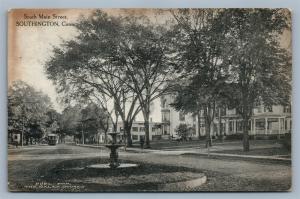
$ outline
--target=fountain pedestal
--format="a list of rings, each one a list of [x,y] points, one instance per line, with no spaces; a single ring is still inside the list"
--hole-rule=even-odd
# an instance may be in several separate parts
[[[117,142],[116,136],[119,134],[115,132],[111,133],[108,134],[111,135],[112,139],[112,143],[110,144],[105,145],[105,147],[109,148],[111,152],[110,153],[110,165],[109,163],[110,168],[116,168],[120,166],[120,164],[118,158],[118,154],[117,150],[118,148],[124,146],[121,144],[116,144]]]
[[[122,163],[122,164],[119,162],[117,149],[120,147],[125,146],[122,144],[117,144],[117,141],[116,136],[119,134],[114,132],[115,133],[109,133],[110,136],[111,134],[112,139],[112,143],[110,144],[105,145],[105,147],[110,149],[110,157],[109,164],[96,164],[87,166],[87,168],[92,169],[102,170],[111,169],[126,169],[140,166],[138,164],[126,163]]]

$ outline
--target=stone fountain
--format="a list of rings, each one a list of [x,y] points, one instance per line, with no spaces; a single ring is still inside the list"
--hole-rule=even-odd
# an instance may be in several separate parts
[[[119,162],[117,149],[120,147],[125,146],[122,144],[117,144],[117,135],[120,133],[114,132],[110,133],[107,133],[112,137],[112,141],[111,144],[106,144],[105,147],[109,149],[110,149],[110,155],[109,164],[96,164],[88,166],[88,168],[99,169],[105,169],[109,168],[112,169],[123,168],[136,167],[139,165],[135,164],[125,163],[121,163]]]
[[[110,150],[110,154],[109,163],[103,164],[95,164],[80,168],[79,167],[67,169],[72,171],[72,175],[77,175],[79,177],[71,179],[71,182],[79,183],[77,182],[88,183],[93,182],[93,186],[92,191],[96,189],[108,191],[140,191],[138,192],[147,191],[162,191],[166,192],[175,191],[191,191],[205,183],[207,179],[205,174],[188,170],[183,170],[182,168],[178,168],[160,165],[150,164],[138,165],[138,164],[119,162],[117,149],[123,146],[123,144],[117,144],[117,138],[118,133],[108,133],[112,138],[112,143],[104,146]],[[87,175],[82,176],[82,171],[76,172],[76,170],[85,170]],[[67,172],[65,168],[63,172]],[[145,184],[141,186],[141,182]]]
[[[109,148],[111,152],[110,153],[110,165],[109,163],[110,168],[116,168],[120,166],[120,164],[118,158],[118,154],[117,149],[120,147],[125,146],[122,144],[117,144],[117,137],[118,133],[114,132],[110,133],[108,133],[112,138],[112,143],[110,144],[105,145],[105,147]]]

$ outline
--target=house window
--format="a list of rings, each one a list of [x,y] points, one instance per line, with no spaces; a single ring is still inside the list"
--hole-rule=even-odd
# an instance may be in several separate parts
[[[140,127],[140,132],[145,132],[145,127]]]
[[[196,135],[196,126],[195,123],[191,129],[191,134]]]
[[[185,114],[183,112],[179,112],[179,120],[181,121],[185,121]]]
[[[138,140],[138,135],[132,135],[132,140]]]
[[[251,128],[251,121],[248,121],[248,129],[250,132]]]
[[[226,114],[226,108],[220,108],[220,116],[225,116]]]
[[[138,127],[132,127],[132,131],[134,132],[138,132]]]
[[[256,129],[259,130],[264,130],[265,128],[265,119],[256,119]]]
[[[233,121],[229,121],[229,131],[232,132],[233,130]]]
[[[241,121],[237,121],[236,126],[237,124],[237,131],[242,131],[243,129],[242,122]]]
[[[258,108],[257,106],[257,111],[258,113],[262,113],[262,111],[263,111],[261,106],[259,106]]]
[[[152,127],[152,132],[155,132],[156,130],[156,128],[154,127]]]
[[[286,113],[291,113],[291,106],[289,105],[290,106],[286,106],[285,105],[284,110],[283,112]]]
[[[162,108],[167,108],[166,105],[167,105],[166,102],[168,100],[164,99],[162,101]]]
[[[268,107],[264,107],[264,112],[272,112],[272,106]]]
[[[169,122],[170,121],[169,118],[169,113],[164,112],[162,115],[162,121],[165,122]]]

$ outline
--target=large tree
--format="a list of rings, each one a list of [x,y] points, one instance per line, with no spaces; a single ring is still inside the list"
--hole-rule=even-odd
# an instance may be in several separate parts
[[[174,46],[177,48],[178,72],[183,80],[177,88],[177,98],[173,104],[177,109],[181,109],[198,115],[198,121],[200,121],[200,111],[202,111],[205,123],[206,141],[206,146],[211,146],[211,126],[215,117],[215,113],[218,105],[223,99],[224,86],[228,76],[228,67],[224,63],[224,49],[228,48],[224,44],[224,42],[226,29],[223,23],[221,12],[223,10],[215,9],[181,9],[177,10],[171,10],[171,13],[175,20],[175,24],[173,28]]]
[[[61,131],[65,133],[66,135],[73,136],[73,137],[78,139],[81,138],[82,124],[81,119],[82,121],[81,111],[82,107],[78,105],[73,105],[75,106],[69,106],[65,108],[62,112],[61,120],[60,123]]]
[[[33,87],[22,81],[15,81],[9,86],[8,93],[8,123],[10,131],[12,132],[15,130],[22,132],[21,137],[22,137],[21,141],[23,145],[23,136],[26,140],[28,144],[31,138],[40,138],[43,136],[44,130],[47,126],[46,127],[47,118],[46,113],[52,109],[52,104],[49,97],[45,94],[37,90]]]
[[[109,114],[94,103],[89,103],[86,107],[81,110],[81,115],[82,121],[84,124],[84,128],[88,133],[89,137],[94,137],[99,133],[104,134],[104,142],[107,143],[107,133],[110,127],[111,122],[109,116]]]
[[[167,30],[161,26],[155,25],[148,19],[142,16],[137,18],[126,18],[124,22],[124,26],[120,36],[120,42],[117,47],[119,50],[112,60],[115,64],[125,71],[128,80],[126,85],[137,97],[144,117],[146,149],[150,147],[150,137],[149,126],[151,109],[151,105],[154,100],[160,97],[169,90],[168,82],[172,77],[173,68],[172,65],[172,52],[168,43],[169,37],[168,39]]]
[[[283,47],[280,43],[283,31],[290,31],[290,12],[286,9],[230,9],[223,13],[223,17],[227,19],[226,24],[228,32],[225,42],[228,47],[227,57],[224,61],[230,68],[230,72],[231,76],[230,81],[232,89],[230,99],[238,114],[240,114],[243,120],[242,124],[243,130],[243,143],[244,151],[250,151],[248,130],[249,128],[249,120],[253,113],[253,109],[256,103],[262,103],[268,107],[275,105],[288,105],[291,95],[291,58],[289,50]]]
[[[150,147],[149,131],[150,109],[151,102],[160,96],[167,88],[165,84],[171,73],[170,67],[166,62],[167,58],[166,55],[167,47],[162,28],[154,26],[146,17],[117,17],[109,16],[102,11],[96,10],[90,17],[80,20],[76,26],[80,34],[73,40],[65,42],[62,46],[54,50],[55,54],[46,66],[48,77],[53,80],[60,90],[66,93],[74,93],[74,87],[81,92],[75,93],[84,93],[89,96],[93,93],[93,97],[99,98],[104,96],[112,100],[113,104],[123,121],[125,130],[128,140],[128,144],[131,144],[130,128],[135,117],[141,110],[145,119],[146,142],[146,147]]]
[[[62,45],[53,49],[54,54],[46,65],[46,70],[49,79],[52,79],[57,87],[58,92],[63,93],[63,99],[81,99],[81,102],[88,100],[98,104],[100,108],[108,112],[116,130],[119,115],[124,124],[124,129],[127,140],[127,144],[131,146],[131,127],[134,119],[140,110],[137,95],[129,90],[127,84],[127,77],[122,68],[118,68],[112,61],[117,53],[120,40],[120,32],[122,29],[122,19],[119,17],[112,17],[97,9],[92,15],[87,18],[83,18],[75,25],[79,33],[77,37],[68,41],[64,41]]]

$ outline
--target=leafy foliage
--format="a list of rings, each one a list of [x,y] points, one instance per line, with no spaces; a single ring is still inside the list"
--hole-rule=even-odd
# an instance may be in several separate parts
[[[61,131],[69,135],[75,136],[77,138],[82,139],[82,132],[86,138],[94,139],[95,135],[99,133],[106,134],[111,125],[111,123],[107,112],[100,108],[94,103],[89,103],[88,105],[82,106],[76,105],[65,108],[62,114],[61,125]]]
[[[8,127],[10,132],[18,131],[19,132],[23,132],[27,140],[31,137],[32,138],[41,138],[47,130],[49,118],[47,116],[48,111],[52,110],[52,105],[49,97],[45,94],[41,92],[37,91],[31,86],[21,81],[16,81],[9,87],[8,94]]]
[[[166,54],[168,47],[164,34],[165,30],[161,27],[156,27],[145,17],[121,17],[109,16],[101,10],[97,10],[92,15],[87,18],[83,18],[77,23],[76,27],[80,34],[74,39],[65,42],[59,47],[53,49],[54,54],[45,67],[49,79],[53,80],[59,92],[63,93],[67,103],[73,100],[81,99],[85,102],[87,98],[100,105],[101,108],[107,108],[109,103],[114,105],[114,108],[124,123],[126,128],[128,138],[130,138],[130,129],[133,121],[138,112],[142,111],[145,119],[145,125],[149,125],[150,106],[152,101],[160,96],[166,89],[166,82],[171,72]],[[149,136],[148,127],[145,127],[146,131],[146,144],[149,145]]]
[[[210,123],[214,119],[216,107],[225,105],[230,108],[235,108],[243,119],[244,139],[244,149],[249,151],[248,128],[248,121],[251,116],[255,104],[262,103],[266,106],[279,105],[285,105],[290,102],[291,90],[291,59],[290,52],[286,49],[281,47],[280,42],[280,37],[285,30],[289,31],[289,23],[290,13],[284,9],[208,9],[202,10],[184,9],[180,10],[171,11],[176,23],[173,29],[174,44],[178,50],[178,70],[185,83],[178,83],[175,91],[176,95],[175,101],[172,105],[178,110],[183,110],[187,112],[194,112],[203,111],[206,125],[206,132],[208,136],[210,129]]]
[[[248,128],[248,120],[252,115],[255,104],[263,104],[267,107],[274,105],[286,105],[290,102],[291,90],[291,57],[288,50],[280,46],[280,37],[285,30],[289,30],[289,22],[288,18],[289,14],[287,10],[283,9],[235,9],[224,12],[223,14],[228,20],[227,25],[228,33],[226,37],[226,45],[231,48],[224,62],[230,67],[230,72],[231,76],[229,80],[232,88],[230,99],[237,111],[243,119],[244,143],[244,150],[249,151]]]
[[[176,131],[179,137],[183,140],[187,140],[188,137],[190,137],[194,130],[192,127],[188,127],[187,124],[180,124],[176,129]]]
[[[175,88],[176,98],[173,106],[177,109],[179,109],[199,115],[199,111],[203,111],[203,115],[205,119],[206,129],[207,144],[210,144],[210,127],[215,115],[215,111],[217,106],[222,104],[224,100],[223,96],[226,84],[226,80],[228,76],[228,66],[224,64],[224,51],[226,51],[227,46],[223,43],[226,34],[222,20],[221,10],[215,9],[181,9],[179,10],[171,11],[175,21],[173,28],[174,45],[177,50],[178,67],[177,72],[181,75],[182,81]]]

